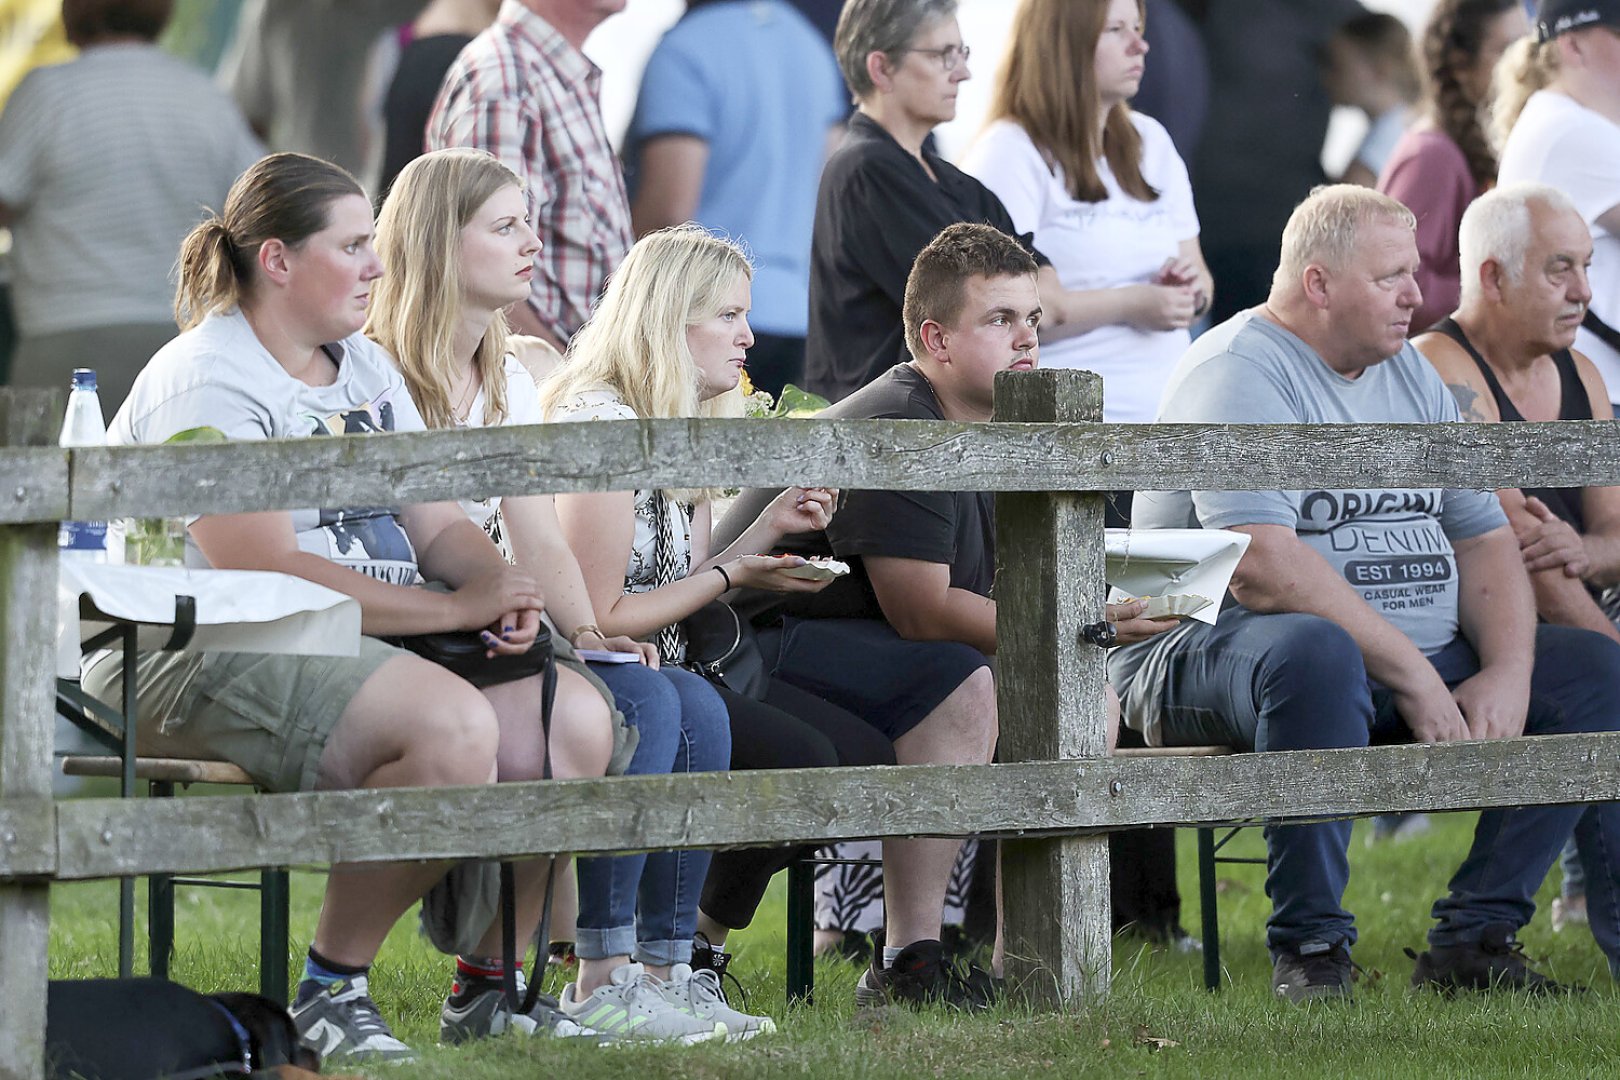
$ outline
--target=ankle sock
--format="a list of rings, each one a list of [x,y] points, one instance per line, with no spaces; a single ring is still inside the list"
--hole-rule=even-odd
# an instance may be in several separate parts
[[[885,969],[891,967],[894,961],[899,955],[903,951],[903,947],[896,947],[885,945],[882,951],[882,967]]]
[[[497,957],[485,957],[458,955],[456,959],[456,976],[458,980],[479,979],[498,981],[503,977],[504,969],[501,959]],[[521,974],[523,967],[523,961],[516,961],[515,970]]]
[[[307,954],[303,976],[296,993],[295,1004],[303,1004],[335,983],[368,973],[370,965],[358,966],[344,965],[331,960],[311,947]]]

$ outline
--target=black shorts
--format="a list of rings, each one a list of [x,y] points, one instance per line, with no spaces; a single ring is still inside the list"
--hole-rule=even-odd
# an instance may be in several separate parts
[[[867,619],[800,619],[788,617],[780,628],[760,632],[761,645],[768,660],[776,654],[775,676],[851,712],[893,740],[910,731],[977,670],[991,663],[978,649],[958,642],[924,642],[904,640],[886,621]]]

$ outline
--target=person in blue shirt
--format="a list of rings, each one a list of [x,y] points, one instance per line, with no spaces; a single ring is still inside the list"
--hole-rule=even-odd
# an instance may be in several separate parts
[[[692,0],[683,18],[665,35],[648,62],[625,146],[635,234],[639,235],[692,220],[745,246],[754,261],[753,308],[749,317],[756,333],[748,364],[752,384],[777,396],[787,382],[801,381],[807,320],[811,233],[820,167],[839,137],[848,109],[838,68],[829,44],[810,21],[787,0]]]

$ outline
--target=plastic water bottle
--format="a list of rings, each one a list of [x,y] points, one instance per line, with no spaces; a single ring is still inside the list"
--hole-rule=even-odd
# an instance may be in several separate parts
[[[97,391],[96,373],[90,369],[76,369],[73,373],[70,393],[59,443],[61,447],[102,446],[106,444],[107,431]],[[60,557],[103,563],[108,561],[108,522],[63,521],[59,531]]]

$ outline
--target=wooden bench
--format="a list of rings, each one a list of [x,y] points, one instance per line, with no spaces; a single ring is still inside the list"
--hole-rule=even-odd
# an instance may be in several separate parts
[[[155,874],[148,877],[148,931],[150,974],[167,980],[174,941],[174,889],[179,886],[254,890],[260,893],[260,994],[285,1005],[289,1000],[288,950],[290,889],[288,870],[282,866],[261,869],[258,882]],[[201,783],[257,788],[251,777],[236,765],[222,761],[157,757],[136,757],[135,778],[148,783],[151,797],[171,799],[179,788]],[[60,759],[63,773],[70,776],[121,778],[125,767],[121,756],[110,755],[68,755]],[[133,912],[120,905],[120,972],[130,970]]]
[[[831,860],[807,856],[788,866],[786,983],[788,1001],[810,1001],[814,985],[814,883],[816,866],[837,863],[881,864],[879,859]],[[1263,859],[1219,857],[1218,851],[1227,844],[1241,827],[1227,827],[1224,835],[1217,838],[1218,826],[1199,826],[1197,831],[1200,903],[1205,987],[1213,992],[1221,988],[1220,945],[1215,867],[1218,862],[1264,863]],[[1228,746],[1205,745],[1201,746],[1118,748],[1111,756],[1123,758],[1218,757],[1234,753]]]

